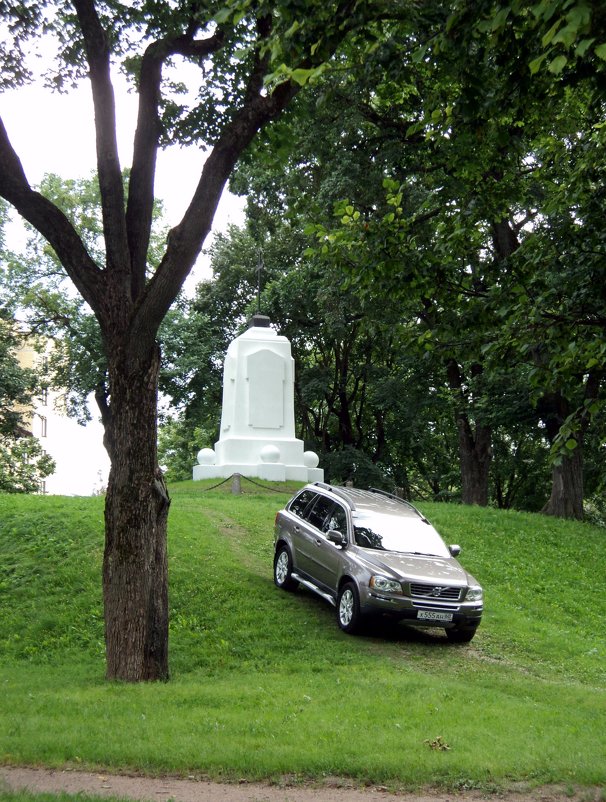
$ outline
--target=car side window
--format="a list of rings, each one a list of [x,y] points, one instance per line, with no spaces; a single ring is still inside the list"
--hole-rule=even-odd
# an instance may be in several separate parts
[[[334,501],[324,496],[319,496],[313,506],[309,509],[306,517],[309,523],[321,531],[324,531],[324,523],[330,510],[334,507]]]
[[[344,508],[339,504],[333,500],[320,495],[314,505],[308,510],[307,521],[325,534],[331,529],[347,534],[347,518]]]
[[[325,523],[325,531],[334,530],[344,535],[347,535],[347,516],[344,508],[340,504],[335,504],[335,508],[329,514]]]
[[[304,514],[305,510],[313,499],[316,498],[317,494],[310,490],[305,490],[298,495],[298,496],[294,498],[289,507],[289,511],[301,518],[304,518]]]

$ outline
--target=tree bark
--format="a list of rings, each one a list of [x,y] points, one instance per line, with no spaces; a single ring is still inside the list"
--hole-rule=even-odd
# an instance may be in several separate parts
[[[491,460],[491,442],[492,432],[489,426],[476,425],[474,432],[466,415],[460,415],[457,420],[457,424],[459,435],[459,447],[461,478],[461,488],[462,502],[466,504],[484,506],[488,505],[489,475]]]
[[[576,435],[577,447],[568,455],[562,456],[561,460],[552,466],[552,488],[550,497],[542,510],[544,514],[581,520],[583,516],[583,470],[582,425]],[[570,405],[567,399],[559,393],[552,393],[542,397],[538,404],[538,412],[545,425],[549,443],[553,444],[556,440],[565,421],[570,413]]]
[[[552,488],[550,498],[541,511],[545,514],[564,518],[582,520],[583,516],[583,451],[580,443],[570,457],[563,457],[561,463],[552,466]]]
[[[456,423],[458,431],[459,458],[460,462],[462,503],[483,506],[488,505],[489,473],[492,456],[491,442],[492,438],[492,429],[487,425],[477,422],[474,429],[465,408],[467,402],[465,393],[463,389],[463,379],[458,363],[452,358],[447,364],[447,373],[450,389],[456,393],[458,401],[456,415]],[[474,365],[471,369],[471,376],[479,375],[482,369],[480,365]]]
[[[109,354],[111,409],[106,425],[105,443],[112,460],[105,506],[105,546],[103,566],[103,584],[107,677],[135,681],[168,679],[168,582],[166,536],[169,499],[157,461],[157,383],[159,367],[159,350],[155,347],[147,360],[134,360],[122,348]]]

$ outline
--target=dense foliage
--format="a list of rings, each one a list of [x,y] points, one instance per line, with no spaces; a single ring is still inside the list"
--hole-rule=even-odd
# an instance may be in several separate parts
[[[34,395],[40,386],[39,378],[33,370],[24,368],[20,365],[17,354],[21,342],[17,332],[17,324],[11,317],[6,318],[0,305],[0,493],[29,493],[38,491],[44,478],[50,475],[54,469],[54,462],[43,450],[38,440],[32,436],[30,421]]]
[[[258,249],[263,249],[265,262],[263,310],[292,342],[297,368],[296,400],[300,434],[321,456],[329,477],[404,487],[409,494],[525,508],[576,517],[600,505],[604,489],[604,384],[606,352],[606,301],[603,180],[605,113],[602,16],[577,3],[538,4],[531,15],[521,3],[497,12],[486,4],[477,17],[466,2],[449,9],[433,2],[423,6],[414,32],[392,21],[376,28],[377,46],[361,60],[351,51],[290,108],[289,115],[263,137],[236,173],[231,188],[248,196],[247,225],[218,240],[213,250],[214,283],[201,286],[192,308],[202,330],[214,332],[212,357],[191,374],[191,380],[219,386],[221,353],[253,296]],[[184,405],[183,428],[213,435],[209,422],[219,418],[216,391],[178,400]],[[563,63],[558,51],[575,46],[576,56]]]

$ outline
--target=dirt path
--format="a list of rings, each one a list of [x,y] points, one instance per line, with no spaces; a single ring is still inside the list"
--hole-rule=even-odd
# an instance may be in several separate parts
[[[149,802],[236,802],[477,802],[484,799],[496,799],[500,802],[572,802],[576,799],[599,802],[603,799],[600,789],[582,789],[578,796],[567,789],[552,787],[536,789],[531,793],[524,792],[493,795],[476,792],[450,794],[426,792],[418,795],[407,793],[397,794],[380,787],[360,788],[343,786],[341,780],[318,787],[291,785],[268,785],[244,782],[233,784],[211,782],[206,780],[117,775],[105,773],[0,766],[0,790],[28,790],[34,792],[66,793],[105,797],[110,796]]]
[[[0,788],[5,787],[15,790],[27,788],[32,791],[81,793],[98,796],[118,796],[136,800],[187,802],[372,802],[402,802],[410,797],[392,794],[382,789],[358,789],[351,787],[324,787],[263,785],[254,783],[223,784],[203,780],[131,776],[73,771],[36,769],[15,767],[0,767]],[[414,797],[415,802],[446,802],[446,797]]]

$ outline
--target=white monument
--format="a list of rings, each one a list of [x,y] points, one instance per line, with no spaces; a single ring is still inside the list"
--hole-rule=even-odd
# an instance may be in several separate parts
[[[319,460],[314,452],[304,450],[303,441],[295,438],[294,412],[294,363],[288,338],[277,334],[270,326],[269,318],[255,314],[248,330],[230,343],[224,365],[222,412],[220,438],[213,449],[204,447],[198,454],[198,463],[193,469],[193,479],[226,478],[234,473],[274,481],[292,480],[306,482],[323,481],[324,471],[317,467]]]

